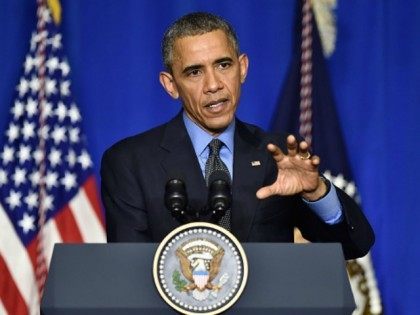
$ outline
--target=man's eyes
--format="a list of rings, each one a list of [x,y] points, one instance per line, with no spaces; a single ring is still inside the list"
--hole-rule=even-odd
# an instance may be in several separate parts
[[[197,76],[201,74],[201,70],[197,69],[193,69],[187,72],[187,76]]]
[[[230,67],[231,66],[231,62],[229,62],[225,61],[227,62],[222,62],[218,64],[218,67],[221,69],[226,69]]]
[[[187,76],[191,77],[195,77],[201,75],[203,70],[201,69],[192,69],[186,72]],[[222,62],[221,62],[216,65],[216,68],[220,70],[224,70],[229,68],[232,64],[232,62],[226,61]]]

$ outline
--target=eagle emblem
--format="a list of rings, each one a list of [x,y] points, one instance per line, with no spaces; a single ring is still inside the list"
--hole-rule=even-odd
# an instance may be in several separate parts
[[[176,283],[179,290],[187,293],[192,292],[192,296],[197,300],[205,300],[212,292],[214,297],[228,279],[228,275],[224,274],[219,280],[217,284],[213,283],[219,272],[224,253],[224,249],[209,240],[203,239],[194,239],[181,245],[176,251],[176,256],[178,257],[182,274],[190,283],[185,282],[180,285]]]
[[[157,248],[153,263],[153,277],[157,290],[165,302],[180,313],[191,315],[214,315],[224,312],[236,302],[244,290],[248,275],[248,268],[246,256],[238,240],[228,231],[217,225],[205,222],[193,222],[178,227],[167,235]]]

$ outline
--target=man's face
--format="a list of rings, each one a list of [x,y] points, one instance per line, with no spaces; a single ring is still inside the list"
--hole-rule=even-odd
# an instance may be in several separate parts
[[[238,57],[226,34],[221,29],[200,35],[184,37],[176,40],[174,44],[172,68],[172,74],[161,71],[160,80],[166,91],[174,98],[180,98],[187,115],[196,123],[209,133],[216,135],[223,131],[233,119],[239,101],[241,85],[245,81],[248,65],[247,55],[243,54]]]

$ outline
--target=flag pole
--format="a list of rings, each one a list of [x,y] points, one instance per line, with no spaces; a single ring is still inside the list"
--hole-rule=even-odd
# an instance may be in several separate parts
[[[45,185],[46,167],[46,158],[45,139],[43,131],[45,127],[45,121],[44,108],[46,100],[45,78],[46,68],[46,44],[47,39],[46,22],[46,16],[45,11],[47,9],[45,0],[37,0],[37,28],[38,44],[36,52],[36,59],[39,65],[37,75],[39,83],[38,101],[39,109],[39,132],[38,137],[39,141],[38,146],[38,150],[42,156],[39,165],[39,169],[40,179],[38,187],[38,197],[39,202],[38,213],[38,224],[39,232],[37,236],[36,257],[36,270],[35,270],[40,302],[42,297],[47,271],[46,261],[44,247],[44,227],[46,219],[44,202],[46,193]]]

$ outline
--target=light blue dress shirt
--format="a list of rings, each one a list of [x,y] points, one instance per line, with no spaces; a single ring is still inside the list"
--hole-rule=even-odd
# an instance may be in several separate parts
[[[335,224],[342,221],[342,209],[334,185],[331,184],[329,193],[318,201],[312,202],[302,199],[322,220],[328,224]],[[194,150],[198,159],[203,176],[205,173],[205,165],[209,155],[209,149],[208,145],[213,138],[213,136],[208,133],[191,120],[184,110],[183,115],[184,123],[193,145]],[[233,178],[233,168],[234,146],[235,119],[229,125],[217,138],[222,141],[224,145],[220,148],[220,157],[227,167],[232,180]]]

